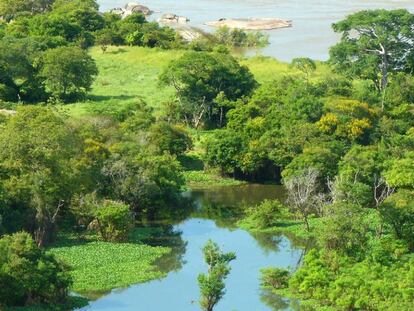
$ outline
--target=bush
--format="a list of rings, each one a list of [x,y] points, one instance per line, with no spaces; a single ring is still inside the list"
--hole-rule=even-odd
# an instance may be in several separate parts
[[[248,218],[248,222],[252,224],[255,228],[261,229],[265,229],[273,226],[277,224],[277,223],[281,218],[281,216],[285,207],[277,200],[265,200],[260,204],[256,206],[251,208],[247,210]]]
[[[290,272],[286,269],[270,267],[271,268],[267,268],[261,269],[261,285],[265,288],[276,289],[280,289],[287,288],[290,275]]]
[[[2,306],[21,306],[33,304],[51,304],[64,302],[68,296],[68,289],[72,282],[64,267],[51,255],[45,254],[36,244],[32,238],[28,233],[22,232],[11,235],[7,235],[0,239],[0,310]]]
[[[101,236],[104,241],[124,241],[128,239],[128,237],[134,226],[133,218],[130,210],[129,206],[118,202],[112,201],[105,201],[102,207],[97,208],[95,213],[96,219],[97,228]]]

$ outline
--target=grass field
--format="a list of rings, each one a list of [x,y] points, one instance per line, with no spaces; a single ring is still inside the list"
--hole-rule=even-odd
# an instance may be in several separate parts
[[[96,61],[99,71],[99,73],[88,96],[88,100],[83,102],[63,106],[70,114],[75,116],[85,114],[96,107],[108,105],[123,105],[127,103],[133,102],[138,98],[142,99],[157,110],[155,111],[160,111],[161,103],[169,100],[174,96],[174,92],[173,88],[159,85],[158,76],[163,69],[170,61],[179,57],[184,52],[175,50],[163,50],[138,47],[109,47],[105,54],[98,46],[90,50],[90,54]]]
[[[90,50],[90,54],[96,61],[99,72],[86,101],[63,106],[71,115],[75,116],[87,114],[96,108],[112,105],[121,106],[133,102],[139,98],[154,108],[157,115],[162,111],[162,103],[172,99],[175,93],[173,88],[160,84],[158,79],[159,75],[169,62],[180,57],[186,51],[153,49],[142,47],[109,47],[105,54],[99,47],[95,47]],[[269,82],[284,74],[299,74],[299,71],[289,68],[289,64],[282,62],[270,57],[257,56],[248,58],[239,58],[241,64],[246,65],[252,72],[259,83]],[[328,67],[322,64],[318,64],[318,69],[312,77],[316,78],[330,73]]]

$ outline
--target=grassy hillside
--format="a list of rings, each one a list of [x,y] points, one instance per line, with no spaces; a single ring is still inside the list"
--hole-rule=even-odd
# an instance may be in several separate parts
[[[116,105],[117,106],[132,102],[138,98],[141,98],[154,108],[158,114],[161,110],[161,104],[174,97],[174,92],[173,88],[160,85],[158,80],[158,76],[171,60],[179,58],[186,51],[153,49],[141,47],[109,47],[105,54],[99,47],[95,47],[90,50],[90,55],[96,60],[99,70],[99,74],[88,97],[87,101],[64,106],[64,109],[74,116],[85,114],[97,108]],[[258,82],[263,83],[270,81],[282,75],[300,73],[291,69],[287,63],[280,62],[270,57],[256,56],[250,58],[240,59],[241,63],[249,67],[255,76]],[[313,77],[323,76],[329,73],[327,66],[319,65],[316,73]]]
[[[174,93],[174,89],[164,86],[160,86],[157,78],[159,74],[170,61],[179,57],[184,52],[173,50],[163,50],[138,47],[110,47],[105,54],[98,46],[90,50],[90,54],[96,61],[99,70],[99,74],[88,96],[88,100],[84,102],[63,106],[73,115],[79,115],[87,113],[95,108],[110,105],[122,105],[133,101],[137,98],[141,98],[154,108],[159,108],[161,103],[173,97]]]

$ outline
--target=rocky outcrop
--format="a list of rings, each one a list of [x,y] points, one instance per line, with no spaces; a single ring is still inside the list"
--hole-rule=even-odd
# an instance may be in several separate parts
[[[132,2],[127,4],[124,8],[115,8],[110,11],[112,13],[117,14],[124,18],[133,14],[134,13],[141,13],[146,16],[150,16],[153,12],[147,7],[143,5],[136,3]]]
[[[233,29],[238,28],[236,29],[251,30],[269,30],[283,28],[292,27],[292,21],[280,19],[266,18],[259,18],[261,19],[254,18],[249,19],[221,19],[217,21],[207,22],[206,25],[214,27],[221,27],[226,26]]]
[[[198,30],[194,28],[188,27],[190,28],[179,29],[177,30],[180,35],[185,41],[190,42],[199,39],[203,36],[201,32]]]
[[[178,24],[186,24],[190,21],[187,17],[181,16],[179,16],[175,14],[169,13],[165,13],[167,14],[163,14],[161,18],[159,19],[158,20],[159,23],[167,25]]]

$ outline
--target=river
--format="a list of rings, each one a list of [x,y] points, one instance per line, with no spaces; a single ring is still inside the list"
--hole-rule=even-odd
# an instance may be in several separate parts
[[[260,185],[241,185],[243,186],[219,187],[206,190],[190,191],[184,194],[193,201],[194,210],[186,219],[172,224],[154,225],[154,234],[147,242],[154,245],[167,245],[173,247],[173,252],[160,260],[157,264],[159,268],[168,274],[165,278],[131,286],[125,289],[117,289],[103,297],[90,303],[84,310],[149,311],[162,311],[166,310],[183,311],[199,311],[198,301],[199,297],[199,291],[197,283],[197,275],[206,271],[206,266],[203,260],[201,248],[210,239],[218,243],[223,250],[236,252],[238,258],[231,263],[232,270],[226,282],[227,292],[214,311],[236,311],[296,310],[296,302],[260,290],[260,269],[271,266],[296,268],[303,251],[286,237],[269,234],[251,234],[235,226],[236,215],[242,206],[246,204],[255,204],[265,199],[283,198],[283,191],[280,186]]]
[[[296,57],[308,57],[319,60],[327,60],[329,47],[336,43],[339,37],[331,30],[331,24],[342,19],[349,14],[364,9],[384,8],[389,9],[404,8],[414,11],[414,0],[408,0],[286,0],[154,0],[139,0],[138,2],[148,6],[155,11],[165,13],[173,13],[191,18],[191,25],[208,29],[203,23],[221,18],[254,18],[270,17],[288,19],[293,21],[293,27],[269,31],[271,45],[260,52],[265,55],[272,56],[280,60],[288,61]],[[125,5],[128,0],[98,0],[102,11]]]

